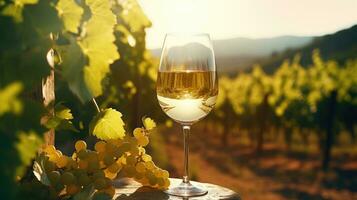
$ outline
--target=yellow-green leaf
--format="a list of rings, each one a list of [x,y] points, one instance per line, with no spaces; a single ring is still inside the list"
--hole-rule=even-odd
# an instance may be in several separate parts
[[[73,116],[70,109],[65,106],[61,104],[57,104],[55,107],[55,114],[58,118],[68,120],[73,119]]]
[[[98,138],[103,140],[116,139],[121,139],[125,136],[124,123],[122,119],[122,114],[114,109],[110,108],[109,108],[97,114],[97,116],[91,121],[90,126],[90,133]]]
[[[25,171],[26,166],[28,166],[31,162],[31,161],[36,155],[39,148],[42,143],[42,140],[35,132],[31,131],[29,133],[23,132],[19,133],[18,142],[16,145],[16,148],[20,157],[22,164],[17,170],[16,168],[17,174],[17,175],[22,176]]]
[[[116,17],[111,10],[111,6],[110,1],[96,0],[86,0],[86,3],[90,9],[91,13],[91,18],[87,21],[83,27],[85,31],[83,39],[79,43],[81,48],[84,53],[88,58],[89,63],[85,67],[83,72],[84,74],[84,80],[89,89],[91,93],[94,97],[98,96],[102,94],[102,85],[101,83],[103,79],[110,70],[109,65],[119,58],[119,54],[116,46],[114,43],[115,39],[114,32],[114,27],[117,22]]]
[[[83,9],[77,4],[75,0],[59,0],[56,6],[59,15],[62,19],[64,24],[64,27],[67,31],[75,33],[78,33],[78,28],[80,24],[83,12]]]
[[[154,120],[150,118],[147,118],[143,119],[143,122],[144,126],[147,130],[151,130],[156,127],[156,124]]]
[[[2,89],[0,89],[0,104],[1,102],[0,111],[0,116],[7,112],[12,112],[16,114],[17,114],[21,113],[22,109],[22,102],[18,99],[18,95],[19,95],[23,88],[23,85],[19,82],[14,82]]]

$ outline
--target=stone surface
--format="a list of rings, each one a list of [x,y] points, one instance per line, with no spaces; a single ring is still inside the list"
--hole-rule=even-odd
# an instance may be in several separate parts
[[[192,200],[241,200],[240,196],[235,192],[231,190],[217,185],[205,183],[200,183],[192,181],[191,183],[199,187],[205,188],[208,190],[208,194],[203,196],[198,197],[186,198],[171,196],[168,195],[162,191],[157,190],[146,187],[142,187],[142,185],[131,179],[120,179],[115,182],[116,192],[114,200],[179,200],[183,199]],[[171,185],[177,185],[182,182],[180,179],[176,179],[170,178]]]

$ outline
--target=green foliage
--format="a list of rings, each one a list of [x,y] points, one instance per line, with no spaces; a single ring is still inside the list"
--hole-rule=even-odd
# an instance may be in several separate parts
[[[0,22],[1,26],[0,33],[0,77],[1,99],[0,130],[1,139],[0,146],[0,155],[2,159],[0,166],[0,175],[3,179],[0,183],[0,188],[8,188],[2,192],[2,198],[9,199],[16,199],[19,188],[15,180],[20,178],[31,161],[36,154],[37,150],[41,143],[42,134],[45,130],[40,124],[40,119],[43,111],[41,104],[29,99],[28,96],[35,96],[35,85],[40,86],[42,77],[45,77],[49,73],[50,69],[46,60],[46,56],[51,44],[49,35],[52,30],[56,32],[61,29],[61,23],[51,1],[43,0],[37,1],[8,1],[0,5]]]
[[[27,133],[26,132],[22,132],[18,133],[18,141],[15,146],[18,153],[20,157],[20,160],[22,164],[16,169],[17,173],[15,173],[19,176],[23,176],[25,172],[27,166],[31,165],[32,160],[36,155],[38,151],[38,150],[42,144],[42,138],[38,136],[35,132],[31,131]]]
[[[109,71],[109,65],[119,58],[117,48],[113,42],[115,41],[114,30],[114,26],[117,22],[116,17],[112,11],[110,2],[101,0],[89,0],[81,2],[85,7],[86,5],[89,9],[88,13],[84,12],[82,8],[73,0],[63,0],[58,2],[57,9],[61,18],[64,22],[64,30],[61,34],[67,39],[67,43],[62,44],[59,39],[56,49],[57,48],[63,58],[64,62],[60,63],[63,77],[67,80],[69,87],[77,96],[82,102],[86,102],[92,98],[101,95],[103,90],[102,82]]]
[[[78,33],[78,30],[82,16],[83,12],[83,8],[78,5],[75,0],[59,0],[56,6],[56,8],[58,11],[58,15],[62,18],[64,25],[64,29],[70,32],[74,33]]]
[[[78,132],[78,130],[74,127],[72,122],[73,116],[70,109],[66,107],[60,103],[58,103],[55,107],[55,111],[54,116],[49,116],[49,118],[45,125],[45,127],[49,129],[62,130],[68,130],[76,132]]]
[[[23,87],[21,83],[17,82],[15,82],[11,84],[0,90],[0,101],[2,104],[2,106],[0,108],[0,116],[6,113],[7,112],[11,112],[15,114],[17,114],[21,113],[22,109],[22,104],[20,100],[18,98],[19,93],[21,92]]]
[[[122,119],[122,114],[114,109],[109,108],[104,110],[97,114],[97,115],[92,121],[90,125],[90,133],[103,140],[116,139],[121,139],[125,136],[124,123]]]
[[[319,133],[322,149],[326,148],[327,144],[324,144],[328,134],[337,133],[342,129],[348,130],[353,136],[354,132],[353,127],[357,123],[356,118],[357,84],[356,80],[357,60],[348,61],[345,65],[340,65],[334,61],[325,61],[322,59],[319,51],[315,50],[312,54],[312,64],[308,66],[301,66],[300,55],[296,55],[292,61],[287,60],[271,75],[265,74],[259,66],[255,66],[251,73],[242,73],[231,79],[226,78],[222,78],[220,84],[220,97],[218,98],[216,115],[224,128],[230,123],[237,126],[241,129],[247,129],[255,135],[263,134],[270,127],[282,128],[286,130],[285,138],[288,138],[292,128],[297,127],[304,129],[308,129]],[[231,110],[235,111],[233,116],[229,111]]]
[[[133,112],[127,105],[140,105],[143,98],[137,94],[149,96],[147,92],[154,88],[155,68],[151,61],[151,56],[145,48],[145,28],[151,25],[143,13],[136,1],[76,0],[18,0],[14,1],[0,1],[0,25],[7,28],[0,28],[0,99],[3,105],[0,109],[0,134],[2,138],[0,145],[0,155],[3,159],[0,166],[1,188],[10,188],[2,193],[2,197],[8,199],[22,198],[24,194],[31,197],[31,186],[37,190],[34,198],[43,199],[50,198],[52,193],[42,187],[36,182],[27,185],[27,177],[22,176],[33,158],[42,142],[43,133],[49,128],[53,128],[60,133],[65,130],[76,131],[74,127],[85,127],[83,132],[86,133],[89,121],[93,114],[92,109],[86,109],[87,104],[76,103],[77,99],[65,91],[69,88],[75,96],[85,103],[89,100],[102,94],[107,84],[111,84],[109,95],[100,98],[103,103],[101,107],[106,107],[119,100],[125,102],[120,106],[128,116],[129,121],[140,121],[139,115],[144,115],[141,109]],[[124,137],[124,123],[121,117],[121,113],[112,109],[106,109],[99,113],[92,121],[90,130],[93,134],[104,139]],[[39,91],[42,81],[50,72],[49,64],[55,66],[56,76],[56,100],[63,100],[72,109],[59,105],[55,106],[55,113],[43,127],[40,123],[41,119],[47,109],[42,105]],[[145,121],[148,128],[155,126],[151,121]],[[123,76],[120,70],[128,71],[128,76]],[[146,138],[143,136],[141,143],[146,144]],[[119,50],[124,57],[119,60]],[[150,108],[151,104],[147,104],[145,109]],[[22,178],[21,185],[17,182]],[[146,88],[141,90],[136,88]]]

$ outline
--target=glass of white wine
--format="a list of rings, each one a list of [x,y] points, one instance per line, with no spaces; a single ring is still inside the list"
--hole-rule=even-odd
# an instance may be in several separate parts
[[[183,180],[181,185],[171,187],[165,192],[171,195],[186,197],[198,196],[205,195],[208,191],[202,188],[198,188],[191,184],[189,180],[189,165],[188,161],[189,147],[189,138],[191,125],[197,122],[206,116],[211,111],[215,104],[218,93],[218,79],[216,70],[214,54],[211,41],[208,34],[167,34],[163,46],[157,80],[157,97],[162,110],[172,119],[182,125],[184,141],[184,169]]]

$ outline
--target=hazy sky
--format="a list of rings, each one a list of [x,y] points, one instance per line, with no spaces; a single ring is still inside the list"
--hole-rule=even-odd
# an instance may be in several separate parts
[[[333,32],[350,26],[357,23],[357,0],[138,0],[141,6],[154,25],[147,31],[147,44],[149,48],[154,48],[161,47],[165,33],[170,32],[205,32],[210,34],[213,39],[219,39],[230,38],[239,36],[244,37],[257,38],[278,36],[283,35],[320,35]]]

